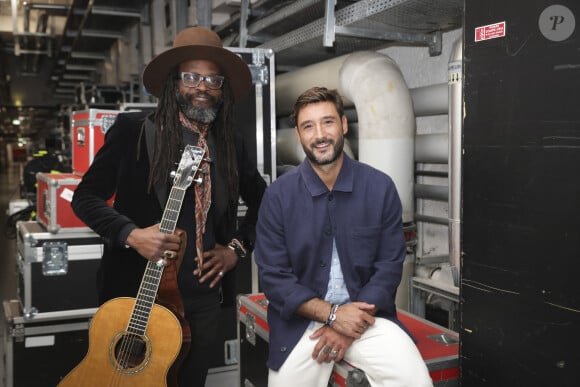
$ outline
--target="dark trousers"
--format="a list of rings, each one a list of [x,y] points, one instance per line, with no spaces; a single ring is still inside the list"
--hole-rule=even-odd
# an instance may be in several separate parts
[[[216,288],[216,291],[211,293],[198,296],[192,299],[184,299],[185,316],[189,323],[191,330],[191,347],[189,353],[180,367],[179,376],[179,387],[204,387],[211,359],[208,353],[211,353],[217,342],[219,325],[218,320],[220,313],[220,295]]]

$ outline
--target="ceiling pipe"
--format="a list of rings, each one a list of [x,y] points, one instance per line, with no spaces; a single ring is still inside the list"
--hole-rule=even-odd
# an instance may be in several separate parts
[[[11,9],[12,21],[12,25],[14,40],[14,53],[15,57],[20,55],[20,42],[19,38],[18,19],[18,0],[11,0]]]
[[[401,72],[396,63],[386,55],[370,51],[349,54],[342,64],[339,73],[339,92],[355,104],[358,116],[358,137],[359,160],[368,164],[388,174],[393,180],[397,188],[403,207],[403,222],[414,222],[414,180],[413,176],[414,166],[414,141],[416,126],[411,95]]]
[[[39,15],[37,25],[36,32],[42,34],[46,33],[47,28],[48,24],[48,13],[44,12]],[[48,39],[37,36],[36,39],[36,51],[41,52],[43,40],[46,44],[46,51],[48,56],[50,56]],[[37,53],[32,60],[32,72],[39,72],[39,65],[40,55]]]
[[[415,162],[420,163],[424,163],[447,164],[449,155],[449,137],[447,133],[432,133],[428,134],[415,135]]]
[[[417,117],[422,116],[428,116],[446,114],[448,113],[448,83],[442,83],[440,84],[429,85],[410,89],[413,102],[413,108]]]
[[[329,60],[304,67],[293,71],[278,75],[276,78],[276,109],[278,115],[284,115],[289,113],[296,99],[307,87],[315,85],[324,86],[330,89],[339,89],[339,84],[338,73],[344,61],[350,55],[344,55]],[[413,110],[416,116],[439,115],[448,113],[448,84],[442,83],[414,88],[410,89],[411,96],[413,101]],[[348,108],[353,106],[353,102],[343,96],[345,107]]]

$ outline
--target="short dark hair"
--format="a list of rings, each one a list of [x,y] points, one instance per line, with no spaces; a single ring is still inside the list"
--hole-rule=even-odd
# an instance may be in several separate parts
[[[342,98],[336,89],[329,90],[325,87],[312,87],[301,94],[296,101],[290,116],[291,122],[295,125],[297,125],[297,118],[300,111],[306,106],[313,103],[326,102],[331,102],[334,104],[340,118],[344,115],[344,106]]]

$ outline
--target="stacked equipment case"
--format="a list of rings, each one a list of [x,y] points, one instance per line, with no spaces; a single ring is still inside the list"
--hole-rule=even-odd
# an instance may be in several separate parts
[[[72,162],[73,172],[77,175],[82,176],[88,169],[98,151],[104,143],[104,138],[107,131],[112,125],[120,111],[116,110],[90,109],[79,111],[73,112],[71,118],[73,134]]]
[[[4,374],[5,387],[23,387],[56,386],[61,379],[84,357],[88,349],[88,329],[90,320],[96,309],[40,313],[32,318],[25,315],[18,300],[3,302],[5,322],[5,332],[3,332],[4,346]]]
[[[267,310],[268,302],[263,293],[238,295],[238,329],[240,352],[240,386],[266,387],[268,374],[266,363],[268,352],[269,329],[267,321]],[[459,385],[458,334],[445,328],[404,311],[398,311],[398,317],[412,335],[430,373],[434,386],[439,387],[454,387]],[[343,360],[335,364],[328,387],[368,387],[369,385],[364,372],[355,366]]]
[[[74,231],[70,232],[65,229],[56,234],[47,231],[41,223],[33,221],[17,222],[17,261],[19,274],[18,279],[18,294],[23,306],[24,314],[32,316],[49,312],[70,311],[97,307],[96,278],[96,273],[102,254],[103,245],[100,236],[89,230],[82,232]]]

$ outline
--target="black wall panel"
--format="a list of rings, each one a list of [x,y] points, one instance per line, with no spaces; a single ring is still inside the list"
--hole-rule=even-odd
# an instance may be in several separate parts
[[[547,1],[531,0],[466,0],[464,31],[464,103],[463,210],[461,304],[461,369],[463,386],[580,386],[580,192],[580,2],[576,0]],[[476,28],[505,21],[505,35],[475,42]]]

